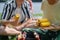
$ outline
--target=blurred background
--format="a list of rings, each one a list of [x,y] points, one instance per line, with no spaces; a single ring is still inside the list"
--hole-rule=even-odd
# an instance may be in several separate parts
[[[33,4],[33,14],[34,18],[41,18],[43,14],[42,13],[41,7],[42,3],[42,0],[32,0]]]

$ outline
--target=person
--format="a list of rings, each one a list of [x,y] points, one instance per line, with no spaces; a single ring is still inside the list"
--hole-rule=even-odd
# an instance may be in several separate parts
[[[8,35],[16,35],[20,34],[20,31],[18,30],[20,30],[25,27],[26,27],[26,25],[30,23],[32,20],[31,18],[30,20],[30,16],[28,12],[30,12],[28,10],[28,6],[24,5],[27,4],[23,1],[25,0],[13,0],[9,1],[8,3],[8,1],[5,3],[2,14],[2,20],[4,20],[5,22],[5,23],[3,22],[4,24],[3,23],[0,29],[0,35],[6,35],[4,36],[3,36],[3,40],[5,37],[8,37]],[[22,24],[18,26],[15,26],[15,28],[12,28],[8,27],[8,25],[3,25],[6,24],[7,21],[7,23],[12,23],[16,25],[16,21],[14,19],[15,14],[19,14],[20,16],[19,20],[17,21]],[[7,39],[9,38],[5,38]],[[26,21],[26,22],[25,23],[25,21]],[[1,40],[2,40],[2,39],[1,38]]]
[[[42,7],[42,11],[44,12],[44,16],[43,17],[48,19],[52,24],[55,24],[55,26],[58,25],[60,25],[59,19],[60,21],[59,16],[59,11],[60,13],[59,9],[59,5],[60,1],[58,0],[51,0],[53,1],[49,0],[44,0],[46,1],[43,0]],[[58,30],[60,29],[58,28],[57,28]],[[46,6],[45,7],[45,5],[46,5]],[[58,14],[57,15],[57,13],[58,13]],[[47,15],[48,15],[48,16],[47,17]]]
[[[52,26],[53,27],[48,27],[43,29],[50,30],[54,30],[53,33],[56,29],[57,31],[56,30],[57,36],[55,36],[56,38],[56,40],[60,40],[59,38],[60,36],[60,30],[59,32],[60,28],[60,16],[59,18],[60,10],[59,12],[60,8],[59,9],[60,5],[60,0],[43,0],[42,5],[42,10],[44,14],[44,16],[42,17],[46,18],[51,22]]]
[[[14,0],[7,4],[6,2],[6,5],[4,6],[3,13],[2,13],[3,15],[2,15],[2,20],[9,20],[10,18],[12,18],[13,15],[15,15],[15,13],[20,13],[20,17],[22,15],[22,19],[18,21],[21,21],[22,22],[22,20],[25,20],[25,17],[27,15],[27,13],[25,13],[23,14],[22,10],[20,10],[21,9],[21,3],[23,3],[24,2],[24,0],[16,0],[17,6],[16,5]],[[24,7],[24,5],[22,5]],[[15,4],[15,5],[14,4]],[[15,10],[15,11],[14,11]],[[25,11],[25,10],[24,10]],[[12,11],[13,11],[13,12]],[[12,12],[12,13],[11,12]],[[25,15],[25,16],[24,15]],[[30,18],[30,17],[29,18]],[[26,24],[26,23],[25,24]]]

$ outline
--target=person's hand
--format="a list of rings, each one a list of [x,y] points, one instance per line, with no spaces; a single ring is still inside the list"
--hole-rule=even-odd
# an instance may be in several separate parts
[[[16,21],[12,19],[9,20],[0,20],[1,23],[6,26],[7,24],[14,23]]]
[[[29,23],[31,24],[27,24],[26,27],[30,27],[31,28],[36,26],[36,23]]]
[[[28,20],[28,22],[29,24],[34,23],[36,23],[37,20],[32,18]]]
[[[50,25],[52,26],[47,27],[43,27],[42,29],[49,30],[60,30],[60,26],[58,26],[54,24]]]
[[[7,27],[3,28],[5,27],[2,28],[1,26],[0,31],[0,35],[16,35],[20,34],[20,32],[12,28]]]
[[[20,32],[12,28],[6,27],[5,30],[6,34],[9,35],[16,35],[20,34]]]
[[[28,25],[27,23],[26,27],[31,27],[36,25],[36,22],[37,20],[31,18],[31,19],[28,20]]]

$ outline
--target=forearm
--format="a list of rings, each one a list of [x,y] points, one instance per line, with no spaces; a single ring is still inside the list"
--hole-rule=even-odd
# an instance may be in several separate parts
[[[53,27],[55,26],[49,26],[51,27],[46,27],[42,29],[51,30],[60,30],[60,26],[58,27],[59,26]]]
[[[15,29],[20,30],[25,27],[28,23],[29,22],[26,22],[16,27],[15,28]]]
[[[59,27],[55,27],[56,30],[60,30],[60,25]]]
[[[26,25],[30,23],[31,21],[32,23],[32,18],[28,20],[19,26],[16,27],[17,30],[21,30],[22,28],[26,27]]]

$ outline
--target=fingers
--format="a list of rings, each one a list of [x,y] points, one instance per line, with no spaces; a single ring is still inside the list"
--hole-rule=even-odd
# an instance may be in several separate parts
[[[26,27],[31,28],[33,28],[37,25],[35,23],[31,23],[31,24],[26,25]]]
[[[31,19],[28,20],[28,22],[29,24],[34,23],[36,23],[36,20],[35,20],[31,18]]]
[[[55,27],[60,26],[59,24],[53,24],[50,26]]]
[[[32,18],[34,20],[38,20],[36,18]]]

